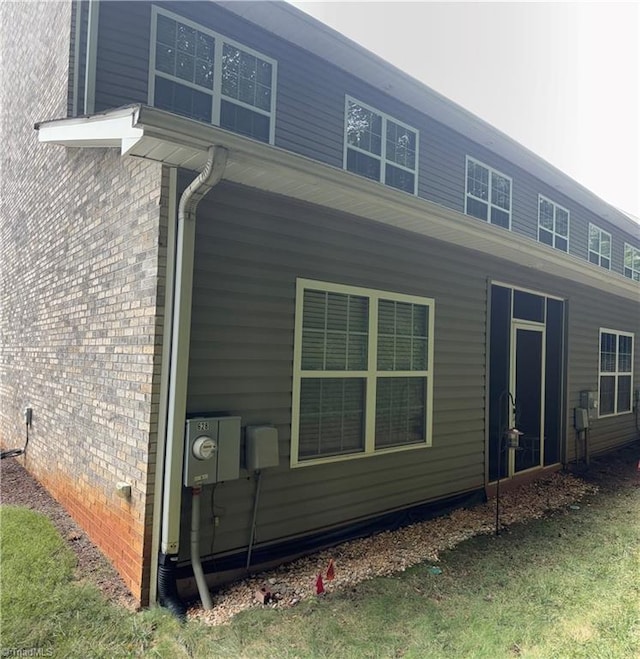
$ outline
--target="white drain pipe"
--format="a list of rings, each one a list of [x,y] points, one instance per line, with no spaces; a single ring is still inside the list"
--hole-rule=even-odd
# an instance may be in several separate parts
[[[166,603],[171,608],[180,609],[176,600],[175,573],[179,547],[181,500],[183,481],[183,463],[190,339],[196,216],[197,206],[202,199],[221,179],[226,167],[228,152],[224,147],[212,146],[209,150],[207,162],[203,170],[181,195],[178,211],[178,231],[177,235],[170,364],[167,411],[167,434],[165,444],[159,565],[158,596],[161,604]]]

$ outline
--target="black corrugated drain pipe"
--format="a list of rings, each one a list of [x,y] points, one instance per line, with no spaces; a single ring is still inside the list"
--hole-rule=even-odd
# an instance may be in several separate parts
[[[186,621],[186,607],[179,595],[177,588],[176,578],[177,556],[171,556],[166,554],[160,553],[158,567],[158,601],[161,606],[171,611],[180,621]]]

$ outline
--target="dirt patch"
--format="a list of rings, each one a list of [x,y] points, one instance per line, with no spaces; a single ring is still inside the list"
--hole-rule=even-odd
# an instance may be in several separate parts
[[[316,595],[318,574],[323,576],[323,587],[328,592],[347,589],[366,579],[400,572],[412,565],[426,561],[437,563],[440,553],[475,535],[494,532],[495,526],[495,503],[491,501],[473,508],[456,510],[449,515],[401,529],[346,543],[220,589],[213,595],[214,607],[212,611],[204,611],[196,604],[189,609],[189,616],[199,618],[210,624],[225,623],[239,611],[256,606],[289,607]],[[569,467],[572,473],[558,472],[507,493],[501,499],[501,523],[506,526],[543,516],[551,511],[566,508],[583,498],[598,491],[609,492],[640,486],[640,444],[636,442],[609,455],[593,458],[588,470],[582,465]],[[134,601],[115,569],[67,513],[23,468],[16,459],[0,460],[0,499],[2,503],[23,506],[43,513],[50,518],[77,557],[77,578],[94,582],[109,600],[133,609]],[[259,594],[266,589],[271,595],[265,604],[261,604]]]
[[[582,462],[576,467],[570,464],[570,470],[585,481],[597,484],[602,492],[611,492],[630,487],[640,487],[640,441],[637,441],[613,453],[591,459],[588,469]]]

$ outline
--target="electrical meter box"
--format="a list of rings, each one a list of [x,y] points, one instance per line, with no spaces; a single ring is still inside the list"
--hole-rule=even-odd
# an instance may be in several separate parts
[[[597,392],[593,391],[580,391],[580,407],[587,410],[589,419],[593,419],[597,418],[598,406],[598,401]]]
[[[589,429],[589,421],[588,410],[584,408],[574,408],[574,426],[577,431],[583,431]]]
[[[186,487],[198,487],[202,485],[239,479],[241,421],[241,417],[195,417],[187,420],[185,436],[184,483]]]
[[[250,471],[272,467],[276,467],[279,465],[278,434],[277,428],[270,426],[250,426],[246,428],[246,441],[245,454],[246,468]]]

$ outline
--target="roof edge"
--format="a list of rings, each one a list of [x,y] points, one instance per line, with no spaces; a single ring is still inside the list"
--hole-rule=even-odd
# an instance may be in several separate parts
[[[617,208],[516,140],[471,112],[349,38],[289,3],[278,0],[221,0],[218,4],[228,11],[358,77],[399,101],[426,115],[535,176],[561,194],[572,199],[605,220],[628,232],[640,232],[640,227],[625,212]]]
[[[120,152],[173,166],[199,170],[204,166],[209,148],[215,144],[229,150],[229,160],[224,176],[226,180],[366,219],[493,256],[532,270],[538,270],[636,301],[639,293],[637,283],[618,273],[606,271],[576,256],[560,253],[529,238],[486,223],[425,199],[404,193],[335,167],[193,120],[147,106],[133,105],[89,117],[39,122],[39,141],[77,147],[118,147]]]

